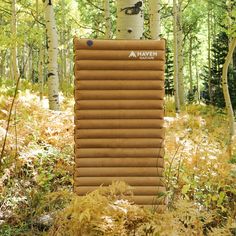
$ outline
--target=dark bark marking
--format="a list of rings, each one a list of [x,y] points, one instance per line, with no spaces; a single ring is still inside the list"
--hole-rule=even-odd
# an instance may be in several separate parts
[[[138,1],[134,6],[130,7],[128,7],[121,9],[121,11],[125,11],[125,14],[128,15],[135,15],[140,13],[141,11],[142,3],[143,5],[142,1]]]
[[[48,77],[52,76],[56,76],[55,75],[54,73],[48,73]]]

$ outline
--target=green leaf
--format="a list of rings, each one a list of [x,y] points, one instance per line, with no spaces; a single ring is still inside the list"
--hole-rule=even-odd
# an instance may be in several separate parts
[[[186,194],[189,190],[191,186],[189,185],[191,184],[186,184],[188,185],[184,185],[181,192],[183,193],[181,194]]]

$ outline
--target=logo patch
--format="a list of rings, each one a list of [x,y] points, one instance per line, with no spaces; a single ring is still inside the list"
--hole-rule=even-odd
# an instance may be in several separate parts
[[[158,56],[158,52],[156,51],[131,51],[128,57],[131,58],[137,58],[143,60],[151,60],[156,59],[154,58]]]

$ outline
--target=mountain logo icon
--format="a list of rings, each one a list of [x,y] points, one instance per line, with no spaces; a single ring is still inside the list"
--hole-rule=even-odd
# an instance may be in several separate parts
[[[129,55],[129,58],[132,57],[136,58],[137,57],[134,51],[131,51]]]

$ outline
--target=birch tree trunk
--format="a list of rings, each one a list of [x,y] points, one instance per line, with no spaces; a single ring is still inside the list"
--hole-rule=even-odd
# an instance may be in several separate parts
[[[62,60],[63,64],[62,62],[63,70],[63,76],[65,87],[67,84],[67,50],[66,45],[67,39],[66,34],[66,30],[65,28],[64,34],[63,41],[64,39],[63,48],[63,56]],[[66,94],[67,96],[67,92],[68,92],[66,87]]]
[[[182,22],[182,0],[179,0],[177,7],[177,34],[178,60],[178,80],[179,94],[179,98],[180,106],[184,105],[185,103],[185,94],[183,78],[183,41]]]
[[[178,80],[178,49],[177,32],[177,5],[176,0],[173,0],[173,37],[174,41],[173,45],[174,51],[173,61],[174,65],[174,89],[175,105],[176,113],[179,113],[180,111],[179,91]]]
[[[26,76],[29,81],[32,82],[33,72],[32,74],[33,66],[33,52],[32,45],[28,47],[28,61],[27,65],[28,64],[27,68],[28,70]]]
[[[156,39],[160,39],[161,28],[160,19],[160,0],[149,0],[149,6],[150,22],[150,26],[151,38],[155,40]]]
[[[208,14],[207,19],[208,35],[208,89],[210,104],[212,104],[212,94],[211,77],[212,75],[211,70],[211,14],[210,3],[208,3]]]
[[[61,45],[62,43],[61,56],[61,78],[60,76],[61,82],[60,87],[63,88],[65,84],[66,86],[66,67],[67,61],[66,50],[67,40],[66,33],[67,35],[66,25],[66,21],[63,21],[62,24]],[[62,12],[63,14],[67,14],[66,10],[65,9],[65,0],[62,0]],[[67,92],[67,88],[65,88],[66,94]]]
[[[106,39],[110,39],[111,37],[111,25],[110,10],[110,5],[109,0],[104,0],[104,12],[105,16],[104,14],[105,18],[105,37]]]
[[[40,47],[39,52],[38,70],[39,87],[40,93],[40,100],[42,100],[43,99],[44,85],[43,67],[44,57],[43,52],[44,52],[42,47]]]
[[[58,68],[57,58],[58,56],[58,37],[56,29],[56,25],[53,8],[52,1],[53,0],[43,0],[45,8],[45,12],[46,28],[48,43],[48,91],[49,105],[49,109],[54,110],[59,110],[59,87]]]
[[[0,81],[1,79],[1,78],[6,77],[5,70],[6,64],[5,66],[6,58],[7,51],[0,50],[1,57],[0,70]]]
[[[18,66],[17,59],[17,23],[16,6],[16,0],[12,0],[12,11],[11,26],[12,40],[11,57],[11,61],[13,81],[14,79],[15,83],[19,76]]]
[[[233,137],[235,133],[234,122],[234,115],[231,101],[228,86],[227,76],[228,72],[228,68],[233,56],[234,50],[236,47],[236,37],[234,37],[231,42],[230,44],[228,53],[226,57],[225,62],[223,66],[222,83],[224,96],[227,112],[229,123],[229,127],[230,145],[232,141],[232,137]]]
[[[44,85],[43,67],[44,57],[44,50],[42,46],[42,37],[40,37],[39,41],[39,45],[38,62],[38,82],[39,86],[40,100],[42,100],[43,99]],[[39,21],[38,23],[39,17],[39,0],[36,0],[36,13],[37,27],[38,31],[40,30]]]
[[[117,0],[117,32],[116,34],[118,39],[142,39],[143,35],[143,25],[144,21],[143,6],[143,0],[142,1],[132,0]]]
[[[197,85],[197,98],[199,105],[200,103],[200,99],[201,101],[200,96],[200,89],[199,78],[198,67],[198,63],[197,56],[195,56],[195,73]]]
[[[189,44],[189,60],[188,58],[189,62],[189,76],[190,88],[190,92],[192,96],[193,93],[193,83],[192,68],[192,43],[193,39],[191,34],[190,33]]]

